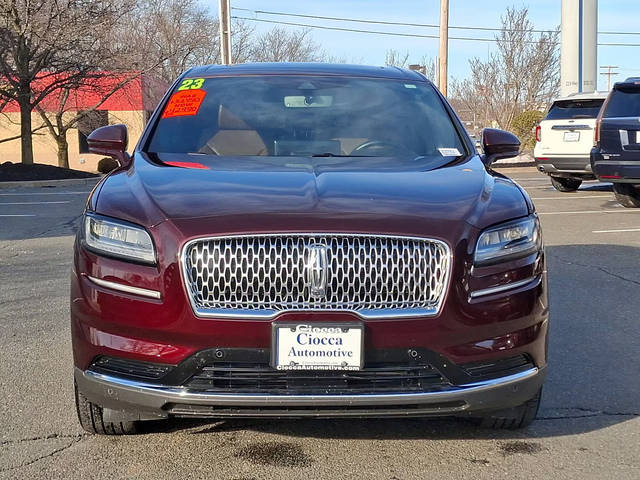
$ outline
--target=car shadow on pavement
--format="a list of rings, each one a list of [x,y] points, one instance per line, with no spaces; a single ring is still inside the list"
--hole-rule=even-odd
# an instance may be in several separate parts
[[[294,437],[310,437],[328,439],[529,439],[577,434],[606,428],[636,418],[640,415],[640,378],[637,374],[637,353],[640,349],[640,324],[637,320],[640,307],[640,248],[620,245],[591,244],[584,245],[548,246],[546,250],[548,261],[551,312],[548,374],[538,418],[529,428],[512,431],[498,431],[483,429],[462,418],[340,419],[233,420],[215,421],[175,420],[145,424],[147,434],[179,430],[194,434],[247,430]]]

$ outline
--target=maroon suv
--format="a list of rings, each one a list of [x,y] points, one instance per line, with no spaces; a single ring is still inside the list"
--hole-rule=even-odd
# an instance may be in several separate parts
[[[176,81],[155,111],[132,156],[127,155],[127,129],[119,124],[98,129],[87,139],[92,152],[116,157],[122,166],[99,183],[90,196],[76,243],[71,288],[71,312],[77,409],[81,425],[90,432],[113,434],[134,433],[138,421],[176,417],[332,417],[457,415],[471,417],[488,426],[506,428],[524,427],[536,417],[545,372],[548,320],[545,262],[538,219],[528,195],[515,183],[488,168],[494,160],[516,155],[520,142],[510,133],[487,129],[483,134],[484,155],[478,155],[461,123],[437,89],[421,74],[403,69],[317,64],[259,64],[193,68]]]

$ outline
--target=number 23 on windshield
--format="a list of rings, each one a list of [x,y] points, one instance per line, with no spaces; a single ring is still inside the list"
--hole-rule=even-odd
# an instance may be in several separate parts
[[[199,89],[203,86],[205,79],[203,78],[197,78],[193,79],[184,79],[180,85],[177,90],[180,91],[194,89]]]

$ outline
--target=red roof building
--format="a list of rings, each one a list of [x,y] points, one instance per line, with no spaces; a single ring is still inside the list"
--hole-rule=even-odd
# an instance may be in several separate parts
[[[133,72],[113,74],[94,79],[91,85],[68,90],[56,90],[43,99],[39,105],[55,125],[55,116],[62,111],[64,123],[68,123],[81,111],[90,111],[87,115],[82,117],[67,134],[67,140],[69,144],[69,162],[71,168],[88,171],[96,171],[97,163],[102,157],[89,154],[86,142],[87,135],[96,128],[110,124],[122,123],[127,125],[129,132],[130,150],[134,146],[151,114],[167,87],[166,82],[150,75]],[[32,112],[34,162],[57,165],[57,145],[38,112]],[[0,140],[20,135],[20,115],[17,103],[10,102],[5,104],[0,103]],[[8,161],[17,163],[21,161],[20,138],[14,140],[0,143],[0,163]],[[34,83],[34,96],[41,92],[52,81],[49,77]]]

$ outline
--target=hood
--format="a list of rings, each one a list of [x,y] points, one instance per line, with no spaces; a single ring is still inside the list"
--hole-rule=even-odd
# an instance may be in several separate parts
[[[479,157],[475,156],[463,162],[442,167],[443,159],[426,158],[407,160],[372,158],[321,158],[293,157],[285,159],[270,157],[216,158],[212,161],[202,161],[208,169],[172,167],[155,163],[145,154],[137,152],[133,168],[110,175],[105,181],[95,205],[97,212],[150,227],[164,221],[171,221],[187,236],[289,231],[294,232],[322,232],[383,233],[448,238],[465,224],[479,228],[529,214],[527,204],[519,188],[506,178],[487,172]],[[162,154],[156,161],[194,161],[194,156]]]

